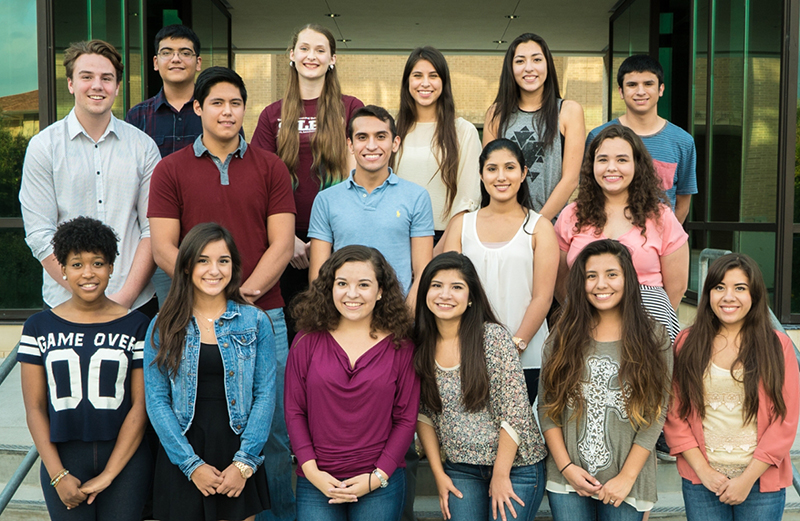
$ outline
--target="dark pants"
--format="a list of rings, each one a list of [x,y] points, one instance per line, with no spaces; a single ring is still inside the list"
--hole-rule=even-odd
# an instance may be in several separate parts
[[[85,501],[75,508],[68,510],[59,497],[55,488],[50,485],[51,479],[45,466],[41,463],[40,478],[46,504],[51,519],[55,521],[91,521],[102,520],[129,521],[140,521],[144,504],[149,492],[148,485],[152,471],[152,460],[147,443],[142,443],[122,471],[106,489],[98,494],[91,505]],[[63,466],[83,484],[103,472],[117,440],[96,442],[70,441],[56,444]],[[62,469],[50,469],[55,473]]]
[[[419,462],[419,455],[417,454],[414,441],[412,439],[412,443],[405,456],[406,469],[405,470],[405,503],[402,516],[402,521],[416,521],[414,514],[414,503],[416,488],[416,479]]]
[[[308,288],[308,283],[309,269],[296,269],[289,264],[284,271],[280,279],[280,288],[286,311],[285,316],[287,329],[288,345],[292,345],[296,332],[295,322],[291,315],[291,308],[290,304],[294,298]],[[307,232],[301,231],[296,231],[296,236],[304,242],[308,242]]]
[[[533,369],[524,369],[523,371],[527,389],[530,405],[533,405],[538,393],[538,384],[540,373],[540,368],[535,368]]]

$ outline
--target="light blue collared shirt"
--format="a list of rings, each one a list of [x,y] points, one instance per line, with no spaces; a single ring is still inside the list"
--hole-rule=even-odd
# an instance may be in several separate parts
[[[431,201],[427,190],[412,182],[399,178],[390,170],[390,174],[386,181],[370,193],[355,181],[352,172],[346,181],[321,191],[317,196],[312,207],[308,236],[331,243],[334,251],[351,244],[365,245],[378,249],[394,269],[406,294],[412,284],[411,238],[434,235],[434,223]]]

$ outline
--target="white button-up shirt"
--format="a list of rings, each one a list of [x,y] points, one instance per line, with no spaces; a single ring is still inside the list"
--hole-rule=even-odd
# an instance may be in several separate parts
[[[53,253],[52,238],[59,224],[79,216],[88,216],[99,220],[113,228],[119,237],[119,254],[115,262],[115,271],[107,289],[107,294],[112,294],[120,290],[128,276],[139,241],[150,236],[147,213],[150,179],[153,171],[161,156],[154,141],[139,129],[112,116],[108,126],[99,140],[95,142],[86,132],[78,120],[73,109],[65,118],[47,127],[31,139],[26,153],[19,196],[27,242],[33,254],[40,262]],[[69,299],[71,294],[44,271],[42,292],[44,302],[52,308]],[[133,304],[134,309],[149,301],[154,294],[153,284],[149,282]]]

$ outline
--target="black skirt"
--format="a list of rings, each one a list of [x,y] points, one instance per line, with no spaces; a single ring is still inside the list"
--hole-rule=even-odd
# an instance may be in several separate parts
[[[263,466],[259,467],[252,477],[248,479],[239,497],[231,498],[221,494],[205,497],[177,466],[170,462],[164,448],[159,447],[154,482],[154,518],[163,521],[217,521],[222,519],[230,521],[241,521],[270,507],[266,475]],[[224,385],[224,370],[218,345],[202,344],[199,362],[197,395],[194,418],[186,436],[197,455],[207,463],[222,471],[232,463],[233,457],[240,447],[240,437],[230,428]]]

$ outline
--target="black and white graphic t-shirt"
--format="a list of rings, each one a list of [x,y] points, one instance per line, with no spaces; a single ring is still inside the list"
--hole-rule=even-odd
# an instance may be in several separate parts
[[[503,137],[509,139],[517,144],[522,151],[529,171],[526,179],[533,209],[540,213],[562,176],[563,149],[564,145],[563,136],[560,132],[556,132],[554,142],[549,146],[545,146],[543,139],[545,131],[544,125],[539,125],[536,117],[536,112],[517,110],[510,115]],[[563,100],[558,98],[558,109],[560,113]]]
[[[48,310],[32,315],[24,325],[17,358],[19,362],[45,366],[49,404],[50,436],[51,442],[112,440],[117,437],[121,426],[131,406],[130,388],[131,370],[143,367],[143,345],[149,321],[141,312],[133,311],[123,317],[106,323],[86,324],[68,322]]]

